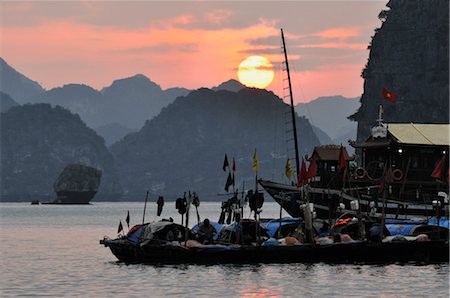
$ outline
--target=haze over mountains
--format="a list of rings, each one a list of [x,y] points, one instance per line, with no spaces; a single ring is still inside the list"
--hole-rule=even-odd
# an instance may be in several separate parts
[[[352,121],[347,118],[348,117],[357,111],[360,105],[359,98],[346,98],[342,96],[330,96],[326,97],[320,97],[308,103],[303,103],[295,105],[295,109],[298,114],[307,118],[313,126],[316,134],[319,138],[322,144],[343,144],[349,152],[354,152],[353,147],[349,146],[348,141],[349,139],[356,140],[357,130],[357,122]]]
[[[0,113],[5,112],[10,109],[10,108],[18,105],[18,103],[13,100],[9,95],[5,93],[0,91]]]
[[[0,72],[1,76],[0,83],[0,91],[1,91],[7,94],[18,103],[21,104],[29,102],[32,98],[45,91],[38,83],[28,78],[11,67],[7,63],[4,59],[0,57]]]
[[[221,171],[224,154],[228,153],[230,160],[235,157],[238,170],[236,174],[236,187],[240,189],[245,182],[247,190],[254,181],[254,174],[251,170],[251,157],[256,147],[260,162],[260,177],[271,178],[283,181],[286,157],[293,158],[293,144],[285,141],[291,137],[287,131],[288,107],[272,92],[247,88],[235,80],[230,80],[210,89],[203,88],[192,92],[183,88],[163,89],[143,75],[117,80],[100,91],[83,84],[69,84],[46,91],[35,82],[18,73],[3,61],[2,70],[3,85],[21,86],[21,92],[6,88],[21,99],[17,104],[8,93],[1,93],[2,119],[2,166],[5,170],[2,174],[2,182],[7,181],[11,185],[2,192],[2,200],[24,200],[41,195],[47,197],[52,195],[52,181],[66,162],[83,162],[103,169],[105,180],[96,200],[114,200],[120,198],[122,190],[126,199],[140,199],[147,189],[154,195],[165,194],[172,198],[188,190],[196,191],[208,199],[216,199],[215,195],[223,190],[227,175]],[[302,155],[310,154],[319,141],[313,128],[305,118],[298,117],[299,137]],[[25,148],[14,153],[15,146]],[[17,105],[43,102],[51,105],[34,104]],[[321,132],[321,138],[327,140],[326,134]],[[20,183],[28,183],[27,187],[21,188]],[[20,117],[27,117],[28,121],[20,121]],[[55,106],[62,106],[70,111]],[[47,169],[41,173],[40,168]],[[14,139],[14,135],[22,136]]]
[[[60,105],[79,115],[88,126],[94,129],[100,128],[97,132],[106,134],[109,144],[122,138],[124,131],[136,131],[144,125],[145,121],[157,115],[161,109],[171,103],[176,97],[185,95],[190,91],[184,88],[172,88],[164,90],[145,76],[140,74],[127,78],[116,80],[109,86],[99,91],[89,86],[81,84],[67,84],[61,87],[54,88],[46,91],[40,85],[21,74],[1,59],[0,68],[2,76],[0,91],[4,92],[20,104],[29,103],[48,103],[53,106]],[[118,128],[117,133],[107,128],[112,126]]]

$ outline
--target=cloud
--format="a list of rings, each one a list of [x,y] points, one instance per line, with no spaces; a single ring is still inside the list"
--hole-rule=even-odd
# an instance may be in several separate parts
[[[296,46],[299,48],[321,48],[338,49],[359,50],[363,50],[367,48],[367,44],[361,44],[342,42],[326,42],[324,43],[311,44],[307,44]]]
[[[281,52],[280,27],[284,27],[290,62],[293,68],[298,64],[301,70],[300,74],[321,79],[332,76],[319,75],[320,71],[330,71],[334,65],[360,65],[360,67],[340,68],[348,79],[352,69],[354,77],[358,78],[368,55],[366,48],[374,27],[380,23],[376,16],[385,3],[352,1],[344,3],[332,1],[326,5],[316,1],[286,1],[282,2],[266,1],[256,3],[252,1],[184,1],[178,2],[146,1],[126,2],[122,1],[54,2],[9,2],[1,3],[2,13],[2,57],[34,79],[49,87],[72,82],[83,82],[97,88],[109,85],[112,80],[142,72],[164,87],[180,86],[191,88],[215,85],[230,78],[236,78],[236,69],[240,62],[250,55],[262,55],[269,59],[276,68],[281,68],[282,56]]]
[[[229,20],[229,19],[233,14],[233,12],[226,10],[220,9],[209,12],[207,12],[205,18],[206,22],[217,25],[222,24]]]
[[[189,53],[193,53],[197,52],[199,48],[198,44],[190,43],[166,43],[157,45],[132,48],[122,49],[121,52],[124,53],[146,54],[151,53],[165,53],[174,52]]]
[[[246,57],[241,52],[250,46],[247,41],[250,37],[272,35],[277,31],[262,21],[246,28],[213,30],[209,29],[188,29],[178,26],[182,24],[189,24],[196,21],[187,15],[172,18],[166,22],[164,28],[151,26],[139,29],[89,25],[68,21],[47,22],[33,27],[9,27],[2,29],[4,43],[8,45],[3,50],[5,59],[13,65],[18,61],[23,64],[33,64],[37,61],[48,66],[43,68],[38,80],[52,82],[58,86],[70,82],[80,82],[79,74],[83,73],[82,80],[97,88],[107,85],[112,80],[135,73],[145,73],[163,86],[179,86],[195,88],[201,85],[215,85],[224,78],[237,77],[233,69]],[[55,74],[56,65],[65,61],[73,61],[63,75]],[[84,69],[87,65],[95,66],[99,73],[90,72],[86,75]]]
[[[170,27],[171,26],[176,26],[174,27],[189,25],[197,23],[199,21],[192,15],[181,15],[169,20],[167,25]]]
[[[312,34],[314,36],[316,36],[324,38],[334,38],[345,39],[347,38],[360,36],[360,29],[355,27],[350,27],[352,28],[333,28]]]

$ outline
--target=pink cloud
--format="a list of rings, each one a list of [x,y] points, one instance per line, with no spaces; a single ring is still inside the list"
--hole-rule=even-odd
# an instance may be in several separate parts
[[[32,73],[26,74],[41,81],[48,88],[71,82],[87,83],[97,88],[109,85],[112,80],[142,72],[164,87],[181,86],[189,88],[197,88],[201,86],[213,86],[230,77],[236,77],[234,69],[244,57],[238,53],[249,47],[246,41],[255,36],[263,36],[275,34],[276,30],[262,22],[250,27],[239,29],[207,30],[203,29],[185,29],[176,27],[177,24],[191,22],[191,17],[176,17],[166,28],[124,29],[103,26],[83,25],[72,22],[50,22],[32,27],[8,27],[2,29],[4,46],[2,54],[11,65],[31,65],[36,64],[49,66],[38,70],[34,68]],[[167,50],[145,51],[162,45],[171,45]],[[61,69],[58,65],[65,65],[63,74],[56,74],[54,69]],[[186,45],[192,46],[188,52],[183,49]],[[140,52],[135,49],[145,49]]]
[[[277,20],[260,19],[253,25],[241,28],[208,29],[200,28],[184,28],[184,26],[200,22],[194,16],[186,14],[174,17],[140,29],[133,28],[80,24],[72,20],[45,22],[32,27],[11,26],[2,28],[2,57],[14,67],[23,72],[28,76],[44,85],[47,89],[69,83],[85,83],[98,89],[110,85],[113,80],[141,73],[146,75],[164,88],[179,86],[189,88],[211,87],[231,78],[237,79],[236,68],[247,55],[245,49],[257,50],[258,46],[251,45],[250,40],[280,35]],[[298,73],[302,83],[305,95],[302,100],[308,101],[320,96],[330,94],[338,94],[353,96],[362,92],[362,80],[359,76],[363,65],[332,65],[321,67],[314,71]],[[305,48],[339,48],[355,50],[365,50],[366,45],[349,43],[344,41],[301,45]],[[326,38],[344,38],[356,36],[359,32],[356,28],[337,28],[323,31],[314,35]],[[211,22],[225,22],[230,15],[217,10],[204,17]],[[274,54],[264,54],[275,66],[284,58],[274,50]],[[274,81],[268,88],[281,95],[282,91]],[[294,61],[301,57],[297,54],[290,54],[289,58]],[[288,41],[301,37],[287,33]],[[260,46],[261,50],[267,50],[268,46]],[[280,48],[277,43],[273,48]]]
[[[360,29],[358,28],[352,27],[350,28],[333,28],[329,29],[313,34],[313,36],[315,36],[325,38],[336,38],[343,39],[347,38],[360,36]]]
[[[298,46],[298,48],[314,48],[341,49],[363,50],[367,49],[367,44],[361,44],[342,42],[326,42],[322,43],[312,44],[307,44]]]
[[[234,14],[230,11],[219,9],[220,10],[215,10],[207,13],[205,17],[205,18],[208,23],[215,24],[221,24],[228,20],[228,19]]]

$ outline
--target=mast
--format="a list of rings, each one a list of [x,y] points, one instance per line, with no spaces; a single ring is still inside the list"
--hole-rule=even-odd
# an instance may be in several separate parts
[[[281,27],[281,34],[286,67],[287,74],[288,78],[288,82],[290,99],[291,112],[293,129],[295,150],[295,155],[297,175],[296,174],[297,180],[300,171],[299,160],[299,152],[297,136],[296,120],[294,106],[293,102],[292,87],[291,83],[289,67],[287,53],[284,36],[283,30]],[[306,188],[302,187],[302,196],[306,198],[306,206],[303,213],[308,215],[304,215],[306,224],[306,242],[313,243],[313,232],[312,227],[313,223],[312,212],[313,210],[310,209],[309,198],[309,194],[307,190],[305,195],[305,189]]]
[[[281,27],[281,34],[283,46],[283,50],[285,59],[286,68],[288,79],[289,90],[290,100],[291,112],[293,128],[295,151],[296,171],[297,171],[296,176],[298,180],[298,175],[300,170],[299,165],[299,153],[297,137],[296,121],[293,99],[291,81],[288,61],[286,48],[283,30]]]

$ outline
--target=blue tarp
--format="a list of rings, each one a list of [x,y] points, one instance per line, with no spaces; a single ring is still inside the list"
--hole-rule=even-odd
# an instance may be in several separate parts
[[[389,231],[391,235],[409,235],[412,229],[417,226],[424,225],[432,225],[437,226],[438,222],[436,218],[430,218],[428,221],[420,219],[421,220],[401,220],[397,219],[397,220],[392,219],[386,220],[386,227]],[[449,228],[449,220],[446,218],[441,218],[439,221],[439,226]]]
[[[136,229],[136,230],[132,232],[128,235],[127,234],[127,239],[134,244],[136,244],[137,245],[140,241],[140,239],[144,226],[142,226]]]
[[[424,219],[386,219],[385,222],[387,224],[413,224],[418,225],[425,224],[428,222]]]
[[[280,219],[275,219],[261,224],[267,231],[270,237],[274,237],[280,226]],[[298,225],[302,223],[302,220],[301,220],[297,218],[282,218],[281,221],[281,226],[287,225],[290,224],[296,224]]]
[[[419,225],[417,224],[410,224],[403,223],[399,224],[387,224],[385,225],[389,232],[391,236],[398,235],[410,235],[411,230],[415,227]]]
[[[443,227],[450,228],[449,221],[449,219],[447,218],[440,218],[439,222],[439,226]],[[436,225],[437,227],[438,223],[437,218],[433,217],[434,218],[430,218],[428,222],[429,225]]]

